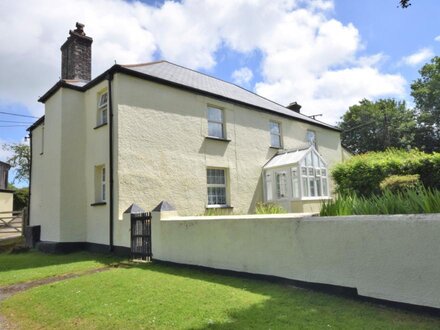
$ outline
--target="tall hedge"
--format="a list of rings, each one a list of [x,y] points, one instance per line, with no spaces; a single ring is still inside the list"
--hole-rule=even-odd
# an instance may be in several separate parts
[[[440,189],[440,153],[427,154],[417,150],[408,151],[391,149],[383,152],[370,152],[365,154],[354,156],[348,160],[335,166],[332,170],[332,175],[336,183],[336,192],[343,195],[351,194],[355,194],[359,196],[368,196],[381,193],[380,182],[392,175],[398,175],[419,174],[421,181],[425,187]]]

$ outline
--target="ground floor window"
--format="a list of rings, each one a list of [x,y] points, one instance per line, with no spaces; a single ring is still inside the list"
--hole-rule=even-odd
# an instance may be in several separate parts
[[[227,206],[227,184],[226,169],[211,168],[207,168],[207,186],[208,202],[208,206]]]
[[[100,165],[95,167],[95,202],[105,202],[106,200],[106,169],[104,165]]]

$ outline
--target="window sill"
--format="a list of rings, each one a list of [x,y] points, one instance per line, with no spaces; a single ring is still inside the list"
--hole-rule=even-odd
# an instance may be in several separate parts
[[[105,123],[100,124],[95,127],[94,128],[94,129],[98,129],[99,128],[107,125],[108,123],[107,122]]]
[[[208,209],[233,209],[233,206],[225,205],[206,205],[205,208]]]
[[[284,147],[279,147],[271,146],[268,148],[276,150],[282,150],[283,148]]]
[[[106,202],[97,202],[90,204],[90,206],[99,206],[106,205]]]
[[[227,142],[227,143],[231,141],[230,139],[221,138],[209,136],[205,136],[205,139],[211,140],[215,140],[220,141]]]

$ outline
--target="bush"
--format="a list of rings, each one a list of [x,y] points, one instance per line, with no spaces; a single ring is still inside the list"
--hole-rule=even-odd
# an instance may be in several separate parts
[[[415,174],[413,175],[393,175],[386,178],[380,183],[380,190],[384,191],[388,190],[392,192],[397,192],[406,190],[410,189],[414,189],[420,186],[420,174]]]
[[[27,188],[19,188],[21,189],[17,189],[14,191],[13,202],[13,207],[14,211],[19,211],[23,210],[23,208],[28,206],[29,194],[29,189]]]
[[[406,214],[429,213],[440,213],[440,191],[430,188],[418,187],[418,188],[399,191],[395,193],[386,189],[382,195],[374,195],[369,197],[355,196],[356,195],[340,196],[335,201],[324,202],[321,209],[320,216],[327,216],[360,215],[383,214]]]
[[[286,210],[278,204],[274,203],[264,203],[260,202],[256,204],[256,214],[279,214],[286,213]]]
[[[346,195],[369,196],[381,193],[380,183],[389,176],[396,175],[410,175],[419,174],[421,181],[425,187],[429,187],[435,189],[440,189],[440,153],[428,154],[416,150],[408,151],[402,150],[390,149],[383,152],[372,152],[360,155],[354,156],[348,160],[335,166],[331,172],[336,184],[336,192],[342,195]]]

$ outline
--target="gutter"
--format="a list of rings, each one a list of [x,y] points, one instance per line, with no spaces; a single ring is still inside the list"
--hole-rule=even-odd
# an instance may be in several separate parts
[[[107,76],[108,86],[108,108],[109,114],[108,118],[109,126],[109,179],[109,188],[110,192],[109,197],[110,197],[109,204],[109,251],[113,253],[114,247],[114,211],[114,193],[113,170],[114,169],[113,162],[113,114],[112,91],[112,81],[114,76],[113,72],[109,72]]]

